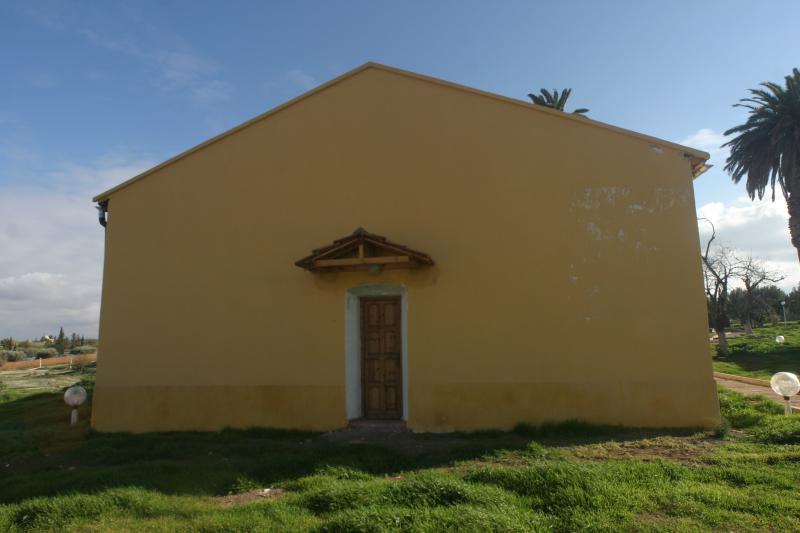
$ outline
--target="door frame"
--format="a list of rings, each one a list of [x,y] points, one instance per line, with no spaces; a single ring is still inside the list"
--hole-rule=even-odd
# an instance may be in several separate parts
[[[400,297],[401,341],[401,372],[402,420],[408,420],[408,291],[404,285],[396,284],[382,284],[367,283],[353,286],[345,292],[345,397],[346,416],[348,420],[358,419],[364,417],[362,383],[361,319],[361,297]]]

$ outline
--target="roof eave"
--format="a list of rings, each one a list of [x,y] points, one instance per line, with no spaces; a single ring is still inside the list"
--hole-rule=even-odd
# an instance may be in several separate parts
[[[709,154],[706,153],[702,153],[702,156],[699,156],[687,153],[686,156],[690,162],[692,175],[695,180],[697,178],[701,175],[714,166],[712,165],[708,164]]]

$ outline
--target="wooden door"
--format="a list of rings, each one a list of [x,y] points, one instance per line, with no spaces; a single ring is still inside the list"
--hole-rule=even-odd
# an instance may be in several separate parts
[[[402,390],[401,359],[402,355],[401,336],[400,297],[383,297],[379,298],[361,298],[362,387],[364,416],[370,419],[399,419],[402,415]]]

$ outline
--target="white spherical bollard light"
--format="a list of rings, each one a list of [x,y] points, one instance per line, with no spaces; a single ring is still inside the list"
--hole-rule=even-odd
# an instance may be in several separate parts
[[[67,389],[64,394],[64,400],[67,405],[73,408],[71,413],[70,422],[71,425],[75,425],[78,421],[78,407],[86,401],[87,397],[87,392],[82,386],[74,386]]]
[[[784,343],[785,341],[785,337],[782,335],[780,335],[776,337],[775,341],[780,344]]]
[[[791,404],[791,397],[798,394],[800,391],[800,379],[794,374],[790,372],[778,372],[771,377],[770,384],[772,390],[783,397],[786,402],[786,407],[785,414],[790,415],[792,411]]]

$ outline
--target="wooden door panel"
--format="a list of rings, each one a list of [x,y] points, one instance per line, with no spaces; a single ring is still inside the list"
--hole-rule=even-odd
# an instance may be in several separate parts
[[[365,298],[361,300],[362,376],[363,402],[365,417],[370,418],[385,419],[400,418],[402,414],[402,387],[400,299],[395,297],[385,298]]]
[[[372,385],[368,388],[367,395],[367,412],[381,412],[383,403],[382,398],[382,387],[378,385]]]
[[[396,384],[400,382],[400,369],[395,358],[386,358],[384,362],[383,375],[383,379],[385,384]]]
[[[395,313],[395,306],[394,302],[387,302],[382,305],[383,317],[382,326],[386,327],[390,327],[395,325],[396,320]]]
[[[367,356],[377,355],[381,355],[383,353],[381,343],[381,338],[380,331],[369,331],[365,333],[365,347]]]
[[[380,304],[377,302],[369,302],[366,304],[367,312],[367,325],[373,327],[380,327]]]
[[[382,380],[381,361],[378,359],[365,359],[365,377],[368,384],[376,383],[380,384]]]
[[[399,340],[396,332],[392,330],[384,330],[383,333],[383,345],[382,349],[384,354],[394,354],[399,353]]]
[[[399,396],[397,388],[388,385],[385,389],[385,407],[386,411],[391,412],[398,410],[397,401]]]

